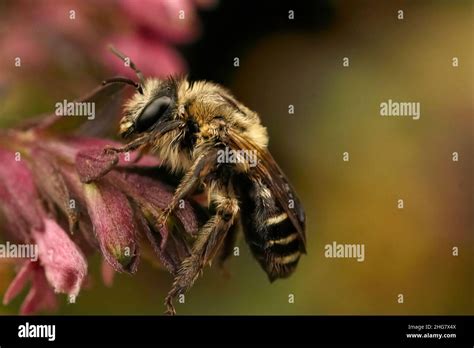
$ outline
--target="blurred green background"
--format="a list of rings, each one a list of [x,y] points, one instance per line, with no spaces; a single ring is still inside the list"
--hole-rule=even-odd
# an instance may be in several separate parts
[[[232,257],[228,265],[231,277],[225,278],[216,266],[206,270],[186,297],[186,304],[175,303],[179,314],[474,314],[473,133],[473,1],[333,1],[251,5],[247,2],[228,1],[196,13],[201,23],[201,35],[177,46],[191,77],[211,79],[224,84],[245,104],[259,113],[270,134],[270,149],[299,194],[307,213],[308,255],[303,256],[293,277],[271,284],[250,254],[243,238],[239,240],[240,256]],[[2,1],[1,32],[0,127],[11,126],[21,118],[49,111],[57,100],[73,98],[85,93],[114,72],[104,61],[98,36],[110,37],[108,22],[118,38],[121,33],[110,19],[103,23],[100,14],[91,15],[88,23],[94,36],[90,41],[89,54],[77,55],[81,45],[69,51],[67,41],[52,43],[58,50],[46,50],[44,65],[15,69],[11,62],[15,52],[3,49],[6,38],[10,36],[8,10],[18,5]],[[93,281],[89,289],[83,289],[75,304],[67,304],[64,296],[60,314],[162,314],[163,302],[172,281],[171,276],[142,260],[136,276],[117,275],[111,288],[104,287],[100,278],[99,256],[89,262]],[[388,100],[421,102],[421,119],[380,117],[379,104]],[[365,244],[365,260],[324,258],[324,246],[333,242]],[[4,292],[14,274],[12,267],[1,265],[0,294]],[[17,299],[12,305],[0,308],[0,313],[17,313],[21,300]],[[77,63],[58,65],[61,57],[69,57]],[[287,20],[288,10],[295,8],[294,22]],[[343,67],[342,57],[350,57],[350,67]],[[397,209],[397,199],[404,199],[405,209]],[[459,67],[452,67],[452,57],[459,57]],[[288,114],[288,104],[295,105],[295,114]],[[397,294],[404,294],[404,304],[397,303]],[[404,10],[404,20],[397,19],[398,9]],[[234,67],[233,57],[240,57],[240,67]],[[459,152],[459,162],[453,162],[451,154]],[[351,160],[344,163],[342,154],[347,151]],[[452,247],[459,247],[459,256],[452,256]],[[295,303],[288,303],[288,294],[295,294]],[[92,1],[87,3],[88,13],[94,13]],[[67,2],[81,11],[82,4]]]

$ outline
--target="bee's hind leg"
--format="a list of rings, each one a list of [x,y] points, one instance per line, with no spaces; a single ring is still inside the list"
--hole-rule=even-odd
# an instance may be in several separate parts
[[[222,273],[225,277],[230,277],[230,273],[225,265],[227,261],[234,252],[234,250],[236,243],[239,227],[238,223],[236,221],[230,228],[223,242],[223,244],[218,257],[218,265],[221,269]]]
[[[165,299],[165,304],[167,308],[167,314],[176,314],[172,302],[173,298],[183,293],[191,287],[199,275],[202,271],[203,267],[210,263],[222,244],[229,230],[233,225],[239,210],[238,200],[227,192],[216,192],[216,194],[211,194],[211,198],[216,205],[216,214],[208,220],[208,221],[201,229],[193,246],[191,255],[183,261],[175,277],[172,288]]]

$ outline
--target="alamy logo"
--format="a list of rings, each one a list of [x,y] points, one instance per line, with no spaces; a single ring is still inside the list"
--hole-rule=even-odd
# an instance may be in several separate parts
[[[420,106],[420,102],[399,102],[393,101],[390,99],[386,102],[382,102],[380,105],[380,116],[405,116],[412,117],[413,120],[417,120],[420,118],[421,114]]]
[[[0,244],[0,258],[22,258],[29,259],[33,261],[38,261],[38,246],[35,244],[13,244],[8,241],[4,244]]]
[[[227,147],[223,149],[218,150],[217,157],[217,163],[248,163],[250,167],[254,167],[258,164],[258,159],[257,154],[255,150],[234,150]]]
[[[355,258],[359,262],[363,262],[365,259],[365,244],[339,244],[335,241],[333,241],[332,244],[325,245],[325,254],[324,254],[326,258]]]
[[[91,102],[68,102],[67,100],[63,100],[63,102],[59,102],[55,104],[55,109],[56,107],[55,114],[58,116],[83,116],[88,118],[88,120],[93,120],[95,117],[95,103]]]
[[[50,341],[55,341],[55,324],[47,324],[43,325],[31,324],[27,321],[25,324],[19,325],[18,330],[18,338],[46,338]]]

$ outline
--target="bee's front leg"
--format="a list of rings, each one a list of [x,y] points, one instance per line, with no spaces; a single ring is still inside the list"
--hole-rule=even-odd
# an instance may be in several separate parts
[[[198,237],[193,246],[191,255],[183,261],[175,277],[173,285],[165,300],[165,304],[167,308],[167,314],[176,314],[172,302],[173,298],[183,293],[191,287],[201,272],[204,266],[210,263],[222,244],[229,230],[233,225],[239,210],[238,200],[227,192],[228,197],[220,192],[211,196],[217,207],[215,216],[211,217],[198,234]]]

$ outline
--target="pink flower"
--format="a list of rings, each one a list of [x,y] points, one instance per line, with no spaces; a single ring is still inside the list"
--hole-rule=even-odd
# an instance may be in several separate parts
[[[133,0],[121,0],[120,3],[125,12],[129,15],[138,28],[147,30],[167,41],[179,43],[188,42],[196,37],[199,32],[199,24],[196,11],[195,3],[190,0],[143,0],[138,3]]]
[[[101,180],[95,183],[84,184],[84,192],[89,215],[95,228],[95,233],[100,245],[102,253],[108,262],[115,269],[121,271],[135,272],[138,266],[139,252],[135,222],[132,209],[126,196],[105,180]]]
[[[32,233],[33,238],[37,244],[40,263],[44,269],[46,277],[56,293],[65,293],[69,295],[71,299],[75,299],[79,292],[82,284],[87,273],[87,264],[84,255],[74,242],[70,239],[66,232],[52,219],[44,218],[44,229],[41,230],[33,228]]]
[[[56,293],[66,293],[70,301],[75,300],[85,283],[87,272],[87,256],[99,250],[109,267],[104,267],[104,281],[111,284],[113,275],[110,269],[118,272],[135,273],[140,259],[139,239],[148,240],[160,261],[173,274],[190,251],[189,238],[197,233],[198,225],[192,202],[187,202],[184,209],[177,210],[165,227],[158,225],[159,214],[167,205],[172,196],[173,189],[160,181],[159,175],[147,174],[160,164],[155,157],[144,156],[139,159],[136,154],[113,154],[103,149],[120,145],[114,142],[95,138],[68,136],[62,138],[49,135],[43,127],[25,131],[0,131],[0,212],[6,217],[4,226],[8,239],[20,243],[32,243],[37,245],[39,261],[21,261],[22,267],[4,297],[4,304],[9,303],[31,279],[32,285],[20,312],[24,314],[56,308]]]
[[[19,0],[3,6],[0,21],[8,30],[0,30],[0,67],[3,77],[16,72],[12,68],[15,58],[19,57],[22,61],[22,70],[40,73],[49,65],[59,66],[73,71],[88,62],[100,63],[111,71],[128,74],[127,69],[123,69],[123,64],[106,50],[107,44],[113,44],[132,58],[147,73],[157,77],[186,72],[186,64],[174,46],[175,44],[188,43],[196,39],[200,33],[200,25],[197,8],[210,8],[216,4],[216,0],[128,0],[91,2],[74,0],[57,1],[49,0],[38,2],[32,6],[30,2]],[[21,76],[31,76],[31,74],[22,74],[14,77],[17,79]]]
[[[30,239],[30,232],[31,228],[42,228],[42,209],[39,203],[39,197],[30,171],[24,161],[16,160],[21,158],[21,154],[4,150],[0,148],[0,185],[0,197],[5,218],[7,222],[6,227],[9,234],[15,241],[28,242]]]
[[[43,310],[56,310],[58,306],[56,297],[46,278],[44,270],[37,262],[25,261],[21,268],[5,293],[3,300],[3,304],[6,305],[18,295],[26,285],[27,281],[31,279],[31,287],[20,309],[20,313],[24,315],[31,314]]]
[[[54,309],[58,306],[57,293],[64,293],[73,301],[87,282],[87,257],[98,251],[103,257],[103,277],[105,283],[111,284],[114,272],[135,273],[141,256],[138,240],[148,241],[159,260],[171,273],[175,273],[182,261],[190,252],[190,242],[198,231],[197,204],[190,200],[170,217],[166,226],[158,224],[159,215],[171,199],[174,188],[167,185],[156,170],[160,163],[155,157],[145,156],[139,159],[137,153],[132,153],[130,158],[104,151],[104,147],[119,147],[115,142],[93,137],[71,135],[71,131],[78,130],[90,135],[91,127],[81,127],[81,120],[59,120],[54,115],[25,130],[0,130],[0,202],[1,228],[7,240],[17,243],[32,243],[38,246],[39,261],[17,260],[20,270],[5,294],[3,301],[6,305],[31,281],[31,286],[21,308],[22,314]],[[0,76],[15,74],[15,82],[26,76],[34,76],[34,81],[45,81],[38,76],[44,71],[48,72],[48,81],[54,81],[50,73],[54,71],[75,71],[89,61],[102,62],[102,68],[108,68],[116,74],[131,74],[130,69],[120,60],[105,50],[106,45],[113,44],[131,58],[145,74],[159,77],[186,72],[186,64],[173,44],[189,42],[196,39],[200,32],[197,8],[214,6],[215,0],[100,1],[92,3],[74,0],[67,0],[59,4],[51,0],[32,5],[22,0],[1,6],[0,24],[9,28],[0,32]],[[21,59],[22,74],[16,74],[12,67],[16,57]],[[93,127],[96,132],[109,118],[99,117]],[[53,135],[61,129],[62,136]],[[89,74],[81,74],[85,80]]]
[[[45,217],[42,229],[32,228],[32,237],[38,246],[39,262],[25,261],[17,275],[7,290],[4,296],[3,303],[7,304],[18,295],[21,290],[26,286],[26,282],[30,279],[32,283],[30,290],[25,299],[20,311],[21,314],[30,314],[42,310],[56,310],[57,304],[55,293],[65,293],[69,295],[69,300],[73,303],[79,292],[87,273],[87,263],[82,253],[76,245],[56,222]]]

